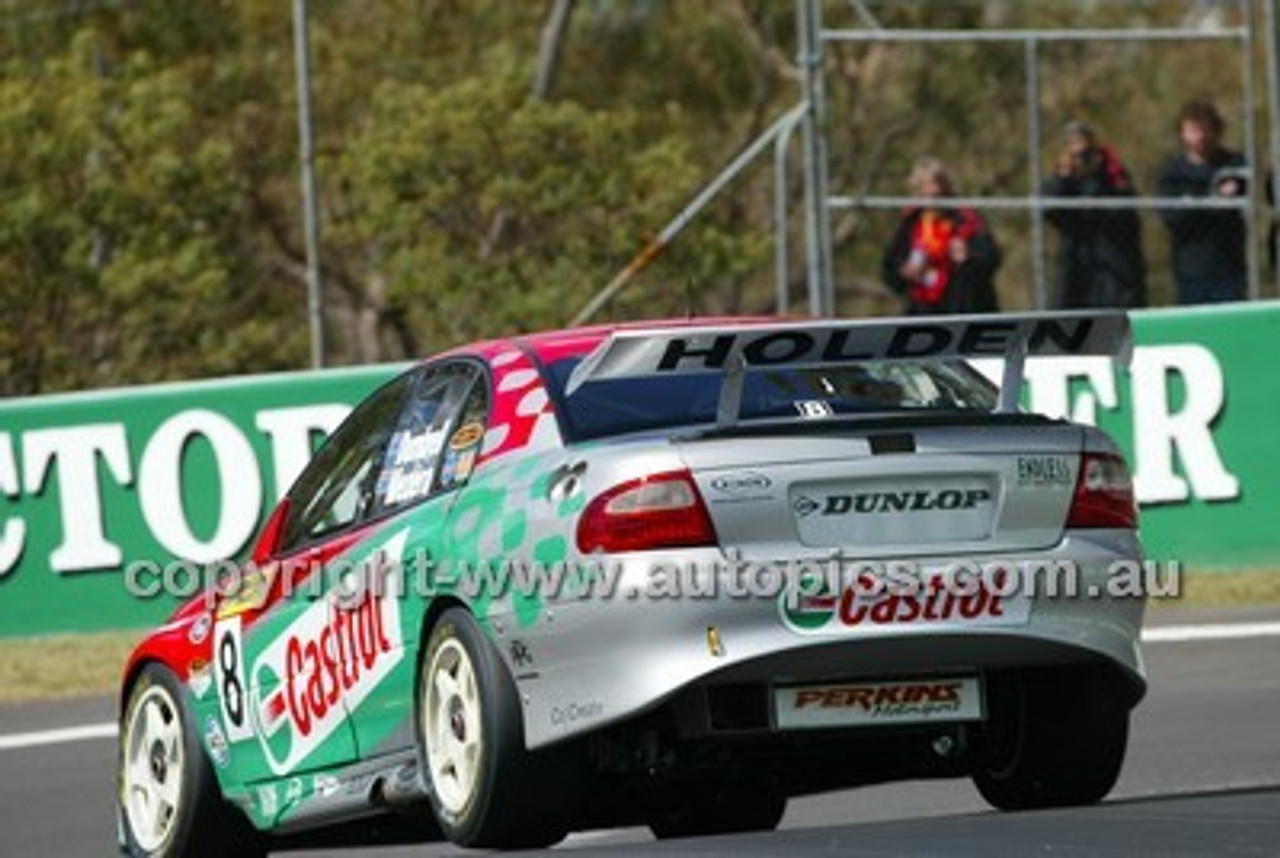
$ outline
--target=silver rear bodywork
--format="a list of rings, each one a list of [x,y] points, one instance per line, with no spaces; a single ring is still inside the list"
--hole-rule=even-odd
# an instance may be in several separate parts
[[[619,580],[611,597],[547,599],[544,622],[523,626],[497,602],[489,613],[524,706],[525,742],[534,749],[628,720],[697,685],[750,681],[772,689],[811,682],[951,676],[1069,664],[1096,664],[1114,673],[1131,704],[1146,690],[1138,642],[1145,600],[1107,592],[1116,564],[1142,562],[1141,547],[1134,529],[1066,528],[1084,452],[1119,455],[1113,441],[1095,429],[1019,414],[1017,404],[1025,358],[1103,354],[1127,361],[1133,343],[1124,312],[1083,312],[861,321],[829,320],[615,331],[573,369],[561,393],[568,400],[593,381],[702,375],[721,378],[714,426],[679,427],[566,447],[562,467],[586,501],[629,480],[686,470],[696,485],[715,529],[716,547],[585,557],[571,552],[573,562],[614,564]],[[797,400],[798,417],[773,423],[741,421],[747,373],[782,368],[821,372],[841,365],[1004,358],[1003,384],[993,410],[833,416]],[[813,566],[846,570],[889,564],[915,582],[933,582],[957,565],[1015,573],[1015,593],[924,607],[884,596],[858,602],[837,589],[809,592]],[[553,489],[527,509],[530,525],[574,539],[552,507],[565,499]],[[1070,568],[1073,594],[1050,597],[1028,568]],[[742,564],[783,572],[781,593],[743,587]],[[685,592],[654,591],[655,574],[669,575],[681,568]]]
[[[576,556],[582,564],[607,560],[621,570],[612,598],[568,598],[547,603],[546,621],[523,629],[496,604],[490,614],[524,703],[526,740],[531,749],[596,730],[643,713],[691,684],[742,681],[784,685],[814,681],[931,676],[1072,663],[1111,664],[1127,679],[1136,701],[1146,686],[1138,643],[1144,600],[1107,596],[1108,579],[1118,561],[1142,561],[1141,546],[1131,530],[1064,530],[1082,451],[1116,452],[1111,440],[1096,430],[1068,424],[1004,425],[973,420],[964,426],[864,431],[851,424],[845,430],[757,437],[652,437],[610,442],[565,457],[581,476],[579,489],[588,498],[627,479],[685,468],[693,474],[719,536],[720,547],[636,553],[607,558]],[[743,563],[801,574],[808,563],[828,562],[836,554],[844,566],[889,561],[928,578],[961,561],[980,567],[1071,564],[1079,594],[1051,598],[1024,590],[1004,603],[999,616],[962,617],[955,613],[939,621],[801,627],[787,619],[786,594],[744,593]],[[965,521],[954,524],[955,511],[906,513],[895,508],[865,515],[889,519],[885,537],[867,544],[876,527],[865,525],[841,542],[831,529],[804,528],[796,498],[919,490],[989,491]],[[683,587],[699,591],[652,598],[655,577],[684,568]],[[876,437],[905,434],[914,440],[910,452],[872,452]],[[1027,461],[1067,463],[1063,472],[1026,474]],[[904,533],[902,519],[915,514],[921,523]],[[512,652],[531,654],[532,663],[514,663]],[[716,629],[718,652],[708,645],[708,629]]]

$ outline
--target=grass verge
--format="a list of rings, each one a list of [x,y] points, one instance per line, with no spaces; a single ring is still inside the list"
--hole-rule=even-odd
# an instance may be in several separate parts
[[[33,637],[0,639],[0,703],[114,693],[117,688],[129,653],[145,633],[145,629],[115,632],[47,635]]]
[[[1192,607],[1280,605],[1280,569],[1258,569],[1254,570],[1208,571],[1185,570],[1182,575],[1181,594],[1177,597],[1151,599],[1150,604],[1152,609]]]

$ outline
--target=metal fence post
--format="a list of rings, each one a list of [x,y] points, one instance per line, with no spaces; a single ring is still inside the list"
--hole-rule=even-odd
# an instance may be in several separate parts
[[[1247,296],[1251,301],[1260,298],[1260,259],[1257,229],[1260,222],[1258,215],[1261,188],[1257,179],[1266,180],[1265,172],[1261,170],[1257,155],[1256,130],[1254,116],[1254,67],[1253,46],[1254,0],[1240,0],[1240,10],[1244,32],[1242,39],[1242,96],[1243,106],[1242,131],[1245,162],[1255,180],[1248,181],[1245,195],[1249,203],[1244,212],[1246,225]]]
[[[294,0],[294,29],[301,172],[301,182],[306,260],[307,301],[311,340],[311,362],[313,368],[322,368],[326,362],[323,297],[319,257],[319,226],[314,156],[309,59],[308,14],[306,0]]]
[[[802,70],[803,96],[807,106],[802,132],[804,155],[805,230],[809,311],[814,317],[832,313],[834,292],[829,261],[826,257],[828,243],[824,228],[827,221],[827,207],[825,175],[825,154],[822,101],[824,97],[821,77],[820,58],[820,26],[818,22],[818,3],[814,0],[797,0],[798,62]]]
[[[1040,190],[1040,155],[1042,148],[1042,134],[1040,112],[1038,60],[1038,40],[1030,35],[1024,40],[1025,88],[1026,107],[1028,114],[1028,193],[1031,222],[1031,243],[1034,298],[1036,309],[1044,309],[1046,305],[1045,245],[1042,200]]]
[[[775,240],[775,312],[780,315],[788,312],[790,303],[789,291],[790,251],[787,210],[789,199],[789,185],[787,173],[789,144],[796,122],[792,121],[782,127],[774,143],[774,218]]]
[[[1269,156],[1269,170],[1263,181],[1268,183],[1272,191],[1271,210],[1271,220],[1274,224],[1276,206],[1279,201],[1275,199],[1276,182],[1280,179],[1280,43],[1280,35],[1277,31],[1276,0],[1263,0],[1263,33],[1266,61]],[[1277,261],[1275,265],[1273,290],[1280,295],[1280,230],[1273,230],[1269,243],[1272,260]]]

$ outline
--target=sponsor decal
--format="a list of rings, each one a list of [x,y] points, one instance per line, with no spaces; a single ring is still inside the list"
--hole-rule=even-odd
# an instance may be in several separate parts
[[[386,588],[372,582],[358,589],[358,598],[321,599],[306,610],[259,656],[252,669],[254,697],[250,710],[269,766],[278,775],[292,771],[340,726],[347,712],[356,708],[404,656],[398,605]],[[364,567],[366,575],[381,574],[385,567],[379,560],[384,557],[400,559],[408,532],[407,528],[388,541]]]
[[[793,403],[801,419],[823,419],[833,416],[834,413],[830,405],[826,401],[820,400],[804,400]]]
[[[264,566],[251,565],[238,576],[237,586],[233,591],[225,593],[219,603],[216,615],[217,620],[229,619],[248,612],[260,610],[264,607],[279,569],[277,563]]]
[[[948,356],[1001,357],[1025,337],[1029,355],[1072,355],[1093,352],[1111,352],[1121,324],[1114,320],[1085,317],[993,320],[963,323],[901,323],[879,326],[812,326],[807,328],[773,329],[649,337],[652,343],[640,362],[631,357],[628,367],[632,373],[658,374],[726,369],[732,356],[739,355],[746,366],[815,365],[855,361],[934,358]],[[656,356],[652,371],[646,364]],[[660,346],[661,355],[651,355]]]
[[[388,445],[387,458],[389,465],[379,475],[375,492],[386,506],[410,502],[426,496],[431,490],[436,460],[444,440],[444,429],[429,429],[416,435],[409,431],[401,431],[393,435]]]
[[[518,668],[528,667],[532,665],[534,660],[531,652],[527,644],[522,640],[516,639],[511,642],[509,649],[510,656],[514,665]]]
[[[472,448],[459,452],[451,449],[445,452],[441,467],[440,483],[444,486],[449,486],[467,479],[474,468],[476,457],[476,448]]]
[[[207,639],[212,626],[213,619],[210,613],[207,612],[200,615],[192,624],[189,629],[188,636],[189,641],[195,645],[200,645]]]
[[[219,721],[215,716],[211,715],[206,719],[205,741],[211,758],[218,768],[226,768],[229,763],[230,751],[227,740]]]
[[[784,624],[800,633],[831,632],[874,632],[917,629],[932,626],[992,626],[1025,624],[1029,616],[1031,602],[1022,587],[1011,587],[1008,570],[997,569],[967,579],[962,586],[942,572],[928,575],[911,587],[890,584],[865,574],[846,585],[837,596],[825,588],[816,593],[792,600],[785,596],[779,602]]]
[[[599,701],[575,701],[562,706],[551,707],[550,720],[553,725],[559,727],[567,726],[581,721],[600,717],[604,711],[604,704]]]
[[[828,493],[815,500],[801,494],[792,505],[796,514],[802,517],[814,514],[826,516],[905,512],[910,513],[943,510],[971,509],[992,502],[992,493],[986,489],[948,489],[934,490],[874,491],[848,493]]]
[[[284,801],[286,807],[292,807],[297,805],[301,800],[304,790],[303,782],[301,778],[295,777],[289,780],[285,788]]]
[[[1017,462],[1017,478],[1020,486],[1060,486],[1073,484],[1071,457],[1052,455],[1041,455],[1039,456],[1019,456]]]
[[[443,438],[443,429],[429,429],[419,433],[406,430],[395,433],[388,445],[387,460],[394,466],[405,466],[420,465],[429,468],[434,462]]]
[[[360,795],[368,795],[372,785],[377,776],[371,773],[361,773],[340,778],[341,793],[347,796]],[[412,778],[416,778],[417,774],[415,769]],[[402,774],[400,779],[405,779]]]
[[[440,483],[446,487],[466,480],[474,469],[481,443],[485,435],[484,423],[472,421],[459,428],[450,439],[442,462]]]
[[[850,707],[873,713],[886,711],[887,707],[897,708],[907,706],[952,710],[959,704],[961,683],[956,681],[893,685],[872,685],[799,689],[794,692],[793,706],[797,710],[812,706],[824,708]]]
[[[822,507],[817,501],[805,495],[797,495],[792,504],[793,510],[798,517],[806,517],[818,511]]]
[[[459,454],[452,478],[453,482],[465,480],[470,474],[474,468],[476,457],[476,452],[474,448]]]
[[[843,685],[827,685],[777,689],[775,693],[778,725],[783,728],[843,726],[863,724],[969,720],[981,719],[983,713],[980,686],[976,678],[964,678],[862,683]]]
[[[429,493],[433,476],[434,455],[429,460],[419,461],[397,462],[379,475],[376,491],[385,505],[394,505],[413,501]]]
[[[212,684],[212,671],[209,662],[203,659],[195,659],[188,665],[188,684],[193,694],[196,699],[203,699]]]
[[[462,451],[477,446],[484,437],[485,429],[483,424],[477,421],[473,421],[463,425],[454,433],[449,442],[449,449],[456,451]]]
[[[772,486],[772,481],[768,476],[755,472],[745,472],[740,474],[734,474],[717,477],[711,481],[710,485],[717,492],[735,496],[752,495],[769,490]]]
[[[272,819],[279,813],[279,803],[277,790],[274,784],[264,784],[257,787],[256,794],[260,815],[265,818]]]
[[[330,775],[318,774],[313,777],[312,793],[323,798],[328,798],[337,795],[341,790],[341,782],[337,777]]]
[[[711,480],[709,484],[713,492],[709,502],[716,504],[726,504],[772,500],[775,496],[772,490],[774,482],[767,475],[756,472],[743,472],[718,476]]]

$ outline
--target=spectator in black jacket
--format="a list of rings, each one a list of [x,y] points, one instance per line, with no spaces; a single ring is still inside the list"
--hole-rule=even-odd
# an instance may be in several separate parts
[[[913,194],[937,201],[905,211],[882,259],[882,277],[889,288],[905,300],[907,312],[912,315],[975,312],[993,312],[998,310],[993,278],[1001,262],[1001,253],[986,223],[975,210],[947,205],[946,198],[954,194],[944,165],[935,158],[924,158],[917,162],[909,180]]]
[[[1174,273],[1179,304],[1192,304],[1238,300],[1244,297],[1246,282],[1246,227],[1241,213],[1236,210],[1180,208],[1161,210],[1160,214],[1169,231],[1172,245]],[[1241,154],[1219,144],[1225,125],[1214,105],[1203,102],[1191,102],[1183,106],[1178,119],[1178,131],[1184,152],[1170,160],[1164,167],[1159,180],[1159,196],[1180,198],[1209,197],[1242,197],[1246,192],[1246,164]]]
[[[1049,208],[1046,219],[1060,231],[1055,290],[1053,304],[1057,308],[1108,307],[1138,307],[1146,305],[1146,264],[1143,252],[1140,220],[1135,209],[1097,208]],[[1116,198],[1136,196],[1130,175],[1113,149],[1098,142],[1096,132],[1085,123],[1071,122],[1065,128],[1066,143],[1044,192],[1047,197]]]

